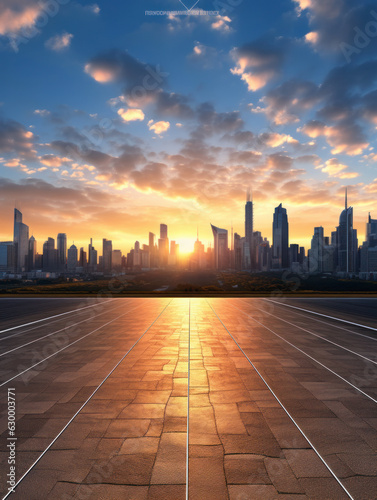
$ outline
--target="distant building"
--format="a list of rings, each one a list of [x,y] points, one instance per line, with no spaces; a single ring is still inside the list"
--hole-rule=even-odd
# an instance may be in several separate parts
[[[122,254],[121,250],[113,250],[112,253],[112,267],[119,270],[121,268],[122,264]]]
[[[74,244],[68,249],[67,268],[69,272],[75,272],[78,262],[78,252],[77,248]]]
[[[49,237],[43,245],[43,271],[48,272],[55,272],[58,267],[58,252],[55,248],[55,240]]]
[[[160,237],[158,241],[159,263],[160,267],[165,267],[168,263],[169,249],[168,228],[166,224],[160,224]]]
[[[15,255],[15,267],[17,272],[21,272],[26,270],[27,266],[29,247],[29,227],[22,222],[22,213],[18,209],[14,209],[14,236],[13,240]]]
[[[58,260],[58,264],[59,270],[64,271],[65,267],[66,267],[67,255],[67,235],[64,233],[59,233],[57,236],[57,242]]]
[[[273,218],[273,267],[278,269],[287,268],[289,267],[289,257],[288,253],[289,243],[289,227],[287,213],[286,209],[282,207],[281,203],[275,210]]]
[[[112,270],[112,242],[111,240],[103,239],[102,260],[102,268],[104,273],[110,273]]]
[[[28,270],[31,271],[36,269],[36,263],[37,247],[37,243],[34,237],[35,236],[31,236],[29,240],[28,262]]]
[[[15,260],[15,247],[13,241],[7,242],[0,242],[0,272],[14,272],[16,263]]]
[[[97,250],[94,248],[92,239],[91,237],[88,247],[88,268],[89,272],[93,272],[97,270],[98,254]]]
[[[253,203],[251,200],[251,195],[249,189],[247,192],[247,199],[245,207],[245,235],[246,245],[244,245],[244,260],[245,268],[252,268],[255,258],[253,250],[254,246],[253,241]]]
[[[358,246],[357,235],[357,231],[353,227],[353,207],[348,207],[347,200],[347,190],[346,188],[345,201],[345,208],[340,215],[339,224],[336,231],[337,257],[337,270],[340,272],[355,272],[357,269],[357,250]]]
[[[229,268],[229,258],[228,235],[228,231],[224,229],[219,228],[211,224],[211,226],[214,238],[214,265],[215,269],[222,270]]]

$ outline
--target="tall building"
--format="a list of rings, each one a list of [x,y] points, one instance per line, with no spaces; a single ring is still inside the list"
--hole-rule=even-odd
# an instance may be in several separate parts
[[[0,272],[14,272],[15,266],[15,249],[13,241],[7,242],[0,242]]]
[[[80,248],[79,259],[79,267],[80,267],[84,270],[86,269],[87,265],[87,256],[86,252],[85,252],[83,247]]]
[[[366,225],[366,240],[363,244],[360,250],[360,272],[377,272],[377,219],[372,219],[369,213],[368,217],[368,221]]]
[[[21,272],[26,270],[27,266],[29,246],[29,227],[22,222],[22,214],[19,210],[15,208],[14,213],[14,236],[13,240],[15,253],[15,267],[17,272]]]
[[[43,271],[53,272],[57,270],[58,264],[58,252],[55,248],[55,240],[49,237],[43,245]]]
[[[28,270],[31,271],[35,269],[36,269],[36,261],[37,247],[37,243],[33,235],[32,235],[30,239],[29,240],[28,263]]]
[[[68,249],[67,268],[69,272],[75,272],[78,262],[78,252],[77,248],[74,244]]]
[[[314,234],[311,241],[310,257],[309,264],[309,272],[314,274],[323,272],[324,252],[325,239],[324,238],[324,230],[322,226],[314,228]]]
[[[272,254],[273,262],[273,267],[278,269],[285,268],[289,268],[289,256],[288,252],[289,244],[289,227],[287,213],[286,209],[282,207],[281,203],[275,210],[273,218],[273,256]]]
[[[371,235],[375,235],[377,238],[377,219],[372,219],[370,213],[369,213],[368,217],[368,221],[366,225],[366,241],[368,241],[370,239]]]
[[[246,244],[245,249],[248,254],[244,258],[248,261],[251,268],[254,267],[255,261],[255,257],[253,237],[253,203],[251,200],[251,194],[249,189],[247,192],[247,199],[245,207],[245,237],[247,245]]]
[[[64,233],[59,233],[57,236],[57,241],[58,261],[58,265],[60,270],[64,270],[66,265],[67,255],[67,235]]]
[[[112,253],[112,267],[118,269],[118,270],[121,268],[122,264],[122,254],[121,250],[113,250]]]
[[[353,207],[348,207],[347,196],[347,190],[346,188],[345,197],[345,208],[342,212],[339,219],[339,225],[336,230],[337,256],[337,270],[340,272],[355,272],[357,265],[357,249],[358,245],[357,240],[357,232],[353,228]]]
[[[166,224],[160,224],[160,237],[158,241],[159,261],[160,266],[165,267],[168,263],[169,249],[168,228]]]
[[[103,272],[108,273],[112,271],[112,242],[111,240],[103,239],[102,261],[102,264]]]
[[[92,237],[88,246],[88,267],[90,272],[96,271],[97,269],[97,264],[98,258],[97,251],[94,247],[92,241]]]
[[[211,224],[211,226],[214,238],[214,267],[219,270],[226,270],[229,266],[229,260],[228,237],[228,231],[224,229],[219,228]]]

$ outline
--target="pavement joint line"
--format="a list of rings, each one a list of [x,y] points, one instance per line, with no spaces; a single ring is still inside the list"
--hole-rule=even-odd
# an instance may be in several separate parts
[[[67,314],[73,313],[86,309],[98,306],[100,304],[98,303],[93,305],[87,306],[82,308],[69,311],[59,314],[55,315],[45,318],[41,319],[21,325],[2,330],[0,330],[0,334],[13,330],[34,324],[49,320],[50,319],[63,316]],[[113,301],[115,299],[110,299],[103,302],[105,303]]]
[[[189,415],[190,383],[190,360],[191,348],[190,344],[191,338],[191,299],[189,299],[189,311],[188,334],[188,381],[187,404],[187,419],[186,442],[186,500],[190,499],[189,498]]]
[[[315,362],[342,380],[372,401],[377,404],[377,400],[362,390],[334,371],[330,368],[307,353],[303,350],[292,343],[262,323],[257,320],[247,313],[235,306],[233,305],[230,306],[238,310],[266,329],[297,350],[314,361]]]
[[[63,428],[40,455],[26,471],[17,482],[11,491],[10,491],[1,499],[4,500],[10,496],[21,482],[49,450],[58,439],[73,421],[76,417],[98,391],[127,356],[140,341],[150,329],[157,321],[169,306],[173,299],[171,299],[167,305],[163,309],[155,319],[139,338],[117,363],[82,405],[71,418]]]
[[[26,369],[16,375],[5,381],[0,384],[0,387],[4,386],[4,385],[22,375],[28,371],[34,368],[48,359],[54,356],[80,341],[85,338],[99,330],[112,323],[118,319],[131,312],[141,306],[137,306],[134,308],[129,310],[125,313],[112,320],[96,329],[88,333],[59,350],[55,352]]]
[[[207,303],[223,326],[235,343],[245,357],[271,393],[293,423],[300,432],[305,439],[313,450],[317,455],[328,470],[350,499],[354,500],[354,498],[333,471],[310,440],[305,433],[296,422],[285,407],[263,376],[257,368],[244,351],[237,341],[230,332],[216,312],[212,306],[207,299]]]
[[[377,341],[377,337],[374,337],[350,330],[347,329],[341,326],[332,324],[328,322],[322,321],[316,318],[310,318],[315,321],[332,327],[333,328],[339,329],[358,336],[375,341]],[[308,317],[304,314],[297,313],[296,311],[292,311],[292,313],[304,318]],[[272,301],[270,301],[277,305],[279,305],[283,307],[288,304],[286,304]],[[242,299],[246,301],[248,299]],[[266,300],[268,299],[263,299]]]
[[[349,324],[367,329],[377,332],[377,328],[375,328],[361,324],[356,323],[336,317],[331,316],[320,313],[314,311],[301,308],[280,302],[269,299],[262,299],[262,300],[287,307],[307,312],[312,314],[317,315],[331,319]]]
[[[20,346],[16,347],[5,352],[0,354],[0,357],[5,356],[5,355],[10,353],[27,346],[33,343],[37,342],[53,335],[61,332],[65,330],[68,330],[73,327],[83,323],[91,320],[97,317],[106,313],[108,313],[117,309],[118,309],[124,305],[121,305],[109,310],[104,311],[91,317],[81,321],[73,324],[68,327],[61,328],[60,330],[55,331],[33,340]]]
[[[377,362],[372,360],[369,358],[348,348],[319,335],[304,328],[274,315],[274,314],[268,312],[264,310],[263,309],[263,313],[265,313],[277,319],[303,331],[332,344],[351,353],[364,359],[367,361],[377,365]]]

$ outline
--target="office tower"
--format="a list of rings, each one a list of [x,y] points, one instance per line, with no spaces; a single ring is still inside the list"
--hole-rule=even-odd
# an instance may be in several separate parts
[[[234,233],[234,266],[236,270],[241,270],[242,268],[242,248],[241,237],[238,233]]]
[[[168,263],[169,249],[168,228],[166,224],[160,224],[160,237],[158,241],[159,259],[160,263],[159,261],[160,266],[165,267]]]
[[[360,250],[360,272],[377,272],[377,219],[371,219],[371,215],[369,213],[368,217],[368,221],[366,225],[366,240],[363,244]]]
[[[289,263],[291,267],[293,263],[298,263],[299,261],[299,245],[297,244],[291,244],[289,247]]]
[[[57,270],[58,258],[58,252],[55,248],[55,240],[49,237],[47,241],[43,245],[43,271],[53,272]]]
[[[75,272],[76,270],[77,265],[78,261],[78,252],[77,247],[73,244],[68,250],[67,267],[69,272]]]
[[[149,232],[149,249],[150,253],[154,248],[155,242],[155,234],[151,232]]]
[[[155,234],[151,232],[149,232],[149,249],[150,263],[150,267],[154,268],[157,267],[157,259],[155,245]]]
[[[30,271],[36,269],[36,261],[37,247],[37,243],[33,235],[32,235],[30,239],[29,239],[28,260],[28,270]]]
[[[347,196],[347,190],[346,188],[345,197],[345,208],[342,212],[339,219],[339,225],[336,230],[337,234],[336,239],[338,251],[337,254],[337,269],[341,272],[356,272],[357,254],[357,232],[353,228],[353,207],[348,207]]]
[[[170,252],[168,258],[168,265],[171,266],[175,266],[178,264],[178,260],[179,246],[175,241],[171,241],[170,244]]]
[[[97,269],[98,253],[96,249],[94,247],[92,242],[92,238],[90,239],[90,243],[88,246],[88,267],[90,272],[96,271]]]
[[[58,265],[60,270],[64,270],[66,265],[67,255],[67,237],[65,233],[59,233],[57,236],[57,241],[58,261]]]
[[[271,267],[271,250],[269,241],[265,237],[264,240],[258,245],[257,250],[257,258],[258,270],[263,271],[269,271]]]
[[[120,269],[122,265],[122,254],[121,250],[113,250],[112,253],[112,267],[118,270],[120,270]]]
[[[368,221],[366,225],[366,241],[368,241],[370,239],[371,235],[375,235],[377,238],[377,219],[372,219],[370,213],[369,213],[368,217]]]
[[[289,227],[287,213],[286,209],[283,208],[281,203],[275,210],[273,218],[273,267],[280,269],[284,268],[288,268],[289,264],[288,252],[289,242]]]
[[[245,250],[248,253],[244,256],[244,260],[249,263],[248,267],[252,268],[254,264],[254,253],[253,251],[254,247],[253,240],[253,203],[251,200],[251,194],[249,189],[247,192],[247,199],[245,207],[245,237],[246,241]]]
[[[104,273],[108,272],[107,273],[111,272],[112,268],[112,242],[111,240],[103,239],[102,261],[102,267]]]
[[[13,241],[7,242],[0,242],[0,272],[14,272],[15,266],[15,247]]]
[[[83,247],[80,248],[79,259],[79,267],[83,268],[83,270],[85,270],[87,266],[87,256],[86,252],[85,252]]]
[[[309,264],[309,272],[314,274],[323,272],[324,250],[325,241],[324,240],[324,230],[322,226],[314,228],[314,234],[311,241],[310,257]]]
[[[214,267],[219,270],[224,270],[229,267],[229,263],[228,236],[228,231],[224,229],[219,228],[211,224],[211,226],[214,238]]]
[[[15,208],[14,213],[14,235],[13,242],[15,250],[15,267],[17,272],[21,272],[26,270],[28,257],[29,235],[29,230],[28,226],[22,223],[22,214],[19,210]]]
[[[304,247],[300,247],[299,250],[299,257],[298,255],[299,262],[302,266],[303,265],[305,260],[305,249]]]

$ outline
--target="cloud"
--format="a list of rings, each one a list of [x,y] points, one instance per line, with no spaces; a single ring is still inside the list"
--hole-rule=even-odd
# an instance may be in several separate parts
[[[45,43],[46,48],[47,48],[54,51],[61,51],[69,47],[71,43],[72,37],[73,39],[73,34],[72,34],[65,32],[59,35],[56,35],[47,40]]]
[[[207,46],[199,42],[195,42],[195,44],[192,53],[188,57],[191,61],[197,64],[206,69],[210,69],[221,66],[221,58],[220,60],[218,50],[213,47]]]
[[[131,109],[133,108],[128,109],[120,108],[117,113],[120,115],[125,122],[136,121],[143,121],[145,117],[144,112],[140,109]]]
[[[319,166],[315,168],[320,168],[322,172],[327,173],[331,177],[337,177],[341,179],[350,179],[358,177],[360,174],[356,172],[345,172],[346,169],[348,169],[348,166],[341,163],[339,161],[337,158],[333,158],[326,161],[324,166]]]
[[[17,153],[29,158],[35,158],[35,153],[33,139],[34,141],[34,134],[16,121],[8,120],[0,120],[0,153]]]
[[[324,136],[329,144],[332,148],[332,154],[346,153],[347,155],[354,156],[362,154],[369,144],[363,133],[361,128],[358,124],[354,123],[343,122],[337,125],[332,126],[328,126],[319,121],[313,120],[304,125],[301,129],[297,129],[312,138]]]
[[[155,121],[151,120],[148,122],[148,126],[149,130],[153,131],[158,135],[160,135],[167,131],[170,127],[170,123],[166,121],[159,121],[155,123],[153,122]]]
[[[72,160],[66,157],[59,157],[54,155],[48,154],[49,155],[45,155],[38,157],[40,163],[49,167],[59,167],[63,165],[64,164],[71,162]]]
[[[208,136],[217,133],[228,133],[239,130],[243,127],[244,123],[240,115],[239,111],[223,112],[218,113],[212,103],[205,102],[199,105],[197,109],[197,114],[198,120],[201,125],[199,130],[195,132],[200,135],[204,134]]]
[[[21,29],[33,27],[38,17],[43,10],[43,3],[32,0],[2,0],[0,3],[0,35],[16,35]]]
[[[243,81],[247,84],[249,91],[256,91],[262,88],[279,73],[283,63],[284,57],[284,47],[287,43],[283,40],[278,41],[272,40],[259,39],[243,46],[233,49],[231,54],[237,65],[230,70],[232,74],[240,76]]]
[[[224,33],[230,32],[231,31],[230,22],[231,24],[231,19],[227,16],[217,15],[211,25],[211,28],[217,31]]]

